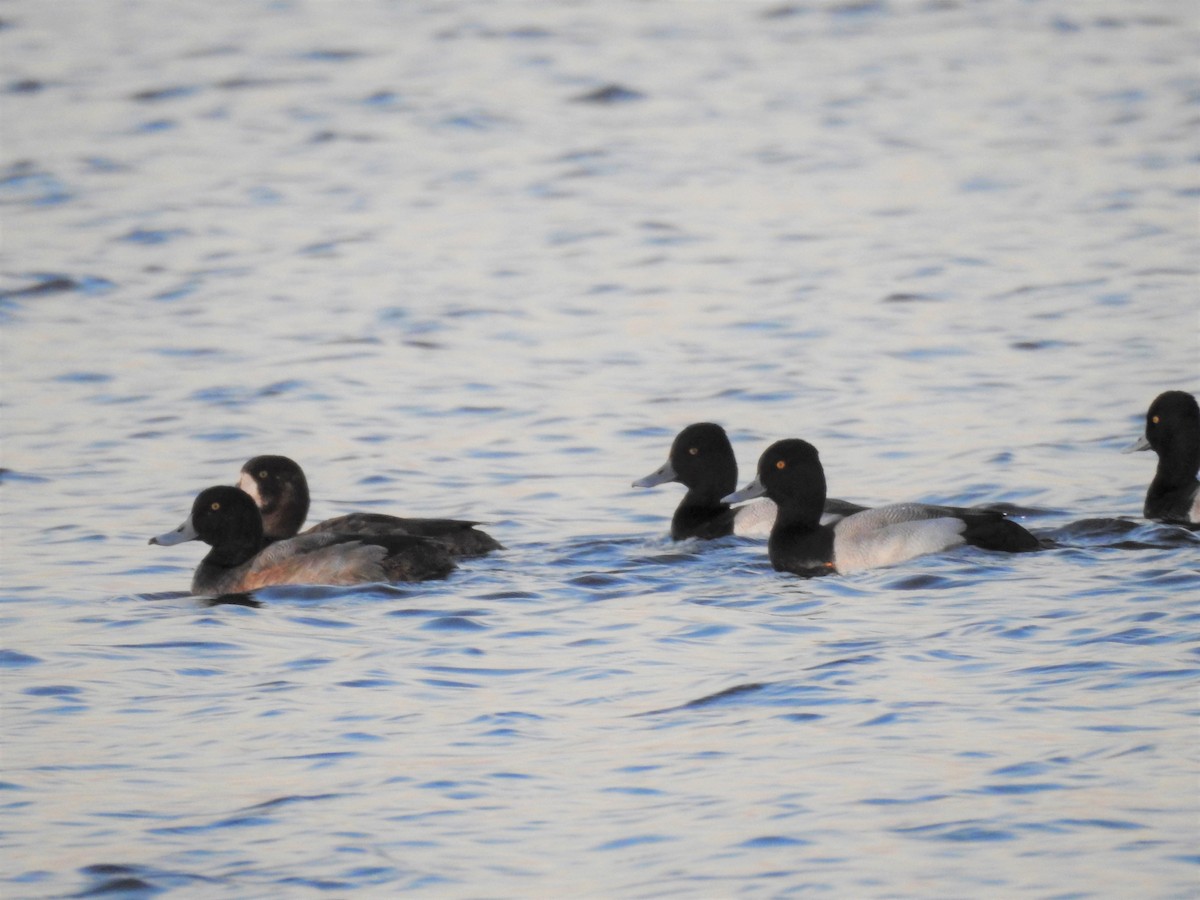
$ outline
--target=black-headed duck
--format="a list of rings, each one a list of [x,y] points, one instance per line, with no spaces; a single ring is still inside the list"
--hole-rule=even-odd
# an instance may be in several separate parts
[[[845,574],[901,562],[918,556],[965,544],[991,550],[1018,552],[1041,549],[1037,538],[998,511],[963,509],[916,503],[900,503],[869,509],[847,516],[832,525],[820,524],[826,497],[826,480],[816,447],[804,440],[790,439],[773,443],[760,457],[757,477],[743,489],[723,499],[731,504],[765,495],[774,501],[779,509],[767,546],[772,567],[808,577],[838,573]]]
[[[656,471],[634,482],[632,487],[647,488],[670,482],[681,482],[688,490],[672,516],[671,538],[678,541],[689,538],[712,539],[732,534],[747,537],[767,537],[776,518],[775,502],[765,499],[734,508],[722,499],[737,488],[737,464],[732,446],[724,429],[715,423],[695,423],[684,428],[674,439],[667,461]],[[866,508],[846,501],[831,499],[826,501],[823,520],[827,523]]]
[[[1124,452],[1154,450],[1158,456],[1157,470],[1145,498],[1143,513],[1149,519],[1186,524],[1200,523],[1200,481],[1195,477],[1200,466],[1200,406],[1193,394],[1172,389],[1157,396],[1147,411],[1144,435]]]

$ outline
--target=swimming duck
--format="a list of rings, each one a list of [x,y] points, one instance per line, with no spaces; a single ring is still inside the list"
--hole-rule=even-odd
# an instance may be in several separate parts
[[[215,595],[243,592],[278,584],[347,585],[376,582],[420,581],[443,578],[456,567],[447,548],[434,540],[403,534],[364,535],[335,532],[308,534],[271,543],[265,542],[261,516],[253,500],[246,493],[234,487],[218,486],[203,490],[194,501],[190,515],[178,528],[150,539],[149,543],[167,546],[198,539],[212,547],[195,572],[191,586],[192,594]]]
[[[689,489],[672,516],[671,537],[676,541],[690,538],[711,539],[731,535],[765,538],[769,535],[776,516],[775,502],[765,499],[732,509],[723,498],[737,488],[737,465],[733,449],[725,431],[720,425],[704,422],[688,425],[674,439],[667,461],[658,470],[632,483],[632,487],[647,488],[670,482],[680,482]],[[846,501],[831,499],[826,501],[823,522],[828,523],[866,508]]]
[[[1146,495],[1143,511],[1145,518],[1187,524],[1200,523],[1200,484],[1196,477],[1200,464],[1200,406],[1193,395],[1184,391],[1172,390],[1158,394],[1146,413],[1145,434],[1123,452],[1132,452],[1153,449],[1158,455],[1157,471]]]
[[[261,511],[264,533],[268,542],[289,538],[299,534],[309,509],[310,499],[306,478],[300,466],[287,456],[264,455],[252,458],[242,467],[237,485],[252,498]],[[393,533],[433,538],[445,544],[455,557],[479,556],[504,547],[491,536],[477,528],[474,521],[436,518],[404,518],[375,513],[352,513],[325,520],[310,527],[302,533],[340,532],[375,535]]]
[[[994,550],[1017,552],[1041,549],[1037,538],[998,511],[962,509],[917,503],[891,504],[848,515],[831,526],[819,522],[826,498],[826,481],[818,453],[812,443],[792,438],[773,443],[759,459],[757,478],[743,489],[722,499],[732,504],[764,495],[775,501],[779,511],[767,545],[773,568],[809,577],[838,573],[844,574],[887,565],[963,544]]]

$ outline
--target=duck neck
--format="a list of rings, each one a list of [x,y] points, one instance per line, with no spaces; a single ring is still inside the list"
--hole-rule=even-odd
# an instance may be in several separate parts
[[[788,494],[778,505],[777,517],[768,542],[769,557],[776,569],[790,571],[806,576],[830,574],[833,557],[833,529],[819,524],[826,498],[826,489],[823,473],[815,472],[800,483],[789,486]]]
[[[722,479],[719,485],[689,486],[688,491],[676,509],[672,519],[672,530],[674,535],[689,535],[711,521],[727,514],[731,508],[728,504],[721,502],[722,497],[732,492],[736,487],[736,473],[732,479]]]
[[[710,505],[690,505],[683,503],[677,508],[672,518],[671,535],[676,540],[697,536],[715,537],[730,533],[732,529],[732,514],[728,505],[717,502]]]
[[[834,533],[833,528],[815,523],[804,522],[780,525],[777,521],[768,541],[768,554],[774,568],[781,571],[789,571],[805,577],[817,577],[834,573]]]
[[[730,508],[728,504],[721,502],[722,497],[736,490],[736,483],[727,490],[719,488],[690,488],[680,503],[676,511],[681,512],[686,510],[701,513],[713,514],[722,512]]]
[[[808,509],[785,509],[781,506],[776,515],[774,530],[800,534],[821,529],[820,521],[823,502],[814,512]]]
[[[265,543],[261,527],[255,522],[249,522],[246,526],[223,535],[219,543],[214,544],[204,560],[205,564],[222,568],[231,568],[241,565],[251,559],[264,547]]]
[[[1195,483],[1197,470],[1200,469],[1200,424],[1194,425],[1190,423],[1170,435],[1163,445],[1155,448],[1158,454],[1158,462],[1155,477],[1149,489],[1149,497],[1156,497]]]
[[[306,491],[300,492],[292,483],[285,483],[277,496],[265,501],[261,511],[263,522],[263,528],[267,543],[297,535],[303,525],[309,509],[310,501]]]
[[[820,523],[827,497],[827,490],[823,472],[818,470],[805,477],[801,482],[789,486],[786,496],[777,500],[778,509],[775,527],[798,533],[813,531],[820,528]]]

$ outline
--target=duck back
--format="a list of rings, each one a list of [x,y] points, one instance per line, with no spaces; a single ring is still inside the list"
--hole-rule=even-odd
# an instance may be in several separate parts
[[[464,520],[429,518],[408,518],[375,513],[353,513],[322,521],[305,530],[304,535],[331,532],[365,535],[376,535],[395,534],[432,538],[445,544],[455,556],[466,557],[484,555],[492,551],[505,548],[488,534],[477,529],[478,522]]]

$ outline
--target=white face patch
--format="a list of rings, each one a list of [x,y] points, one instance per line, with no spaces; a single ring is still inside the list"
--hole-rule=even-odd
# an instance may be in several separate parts
[[[236,486],[251,497],[261,510],[263,503],[257,483],[249,473],[242,472]]]

